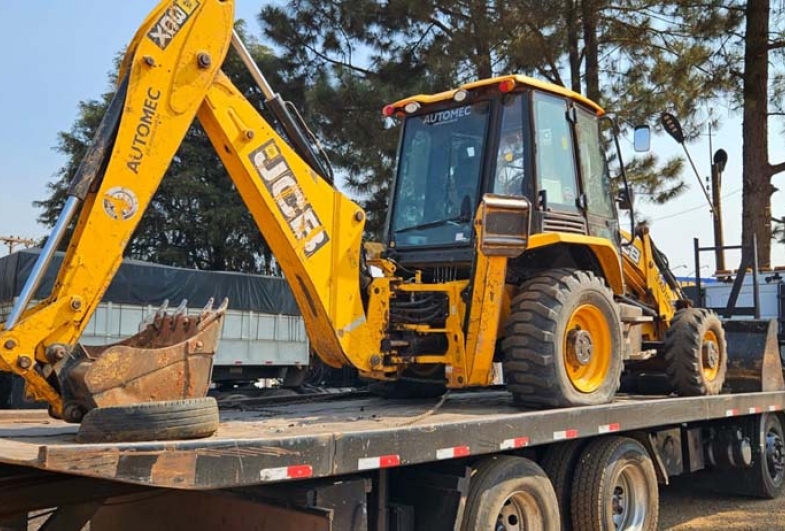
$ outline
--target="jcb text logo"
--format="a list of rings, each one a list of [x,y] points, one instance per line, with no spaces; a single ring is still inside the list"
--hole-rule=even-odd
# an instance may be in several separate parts
[[[197,0],[173,0],[171,7],[167,8],[148,34],[148,37],[159,47],[164,50],[185,24],[200,4]]]
[[[329,241],[329,237],[312,207],[306,200],[305,196],[292,171],[274,141],[271,140],[252,152],[249,157],[263,181],[268,192],[273,196],[279,211],[288,224],[296,240],[304,243],[304,252],[307,257],[311,256]]]

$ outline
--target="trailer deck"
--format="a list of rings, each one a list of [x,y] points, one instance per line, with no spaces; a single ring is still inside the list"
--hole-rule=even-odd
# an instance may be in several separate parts
[[[198,440],[138,443],[78,444],[73,442],[78,426],[51,419],[42,411],[0,411],[0,463],[139,485],[194,490],[220,489],[308,478],[328,477],[356,472],[486,454],[602,434],[761,413],[785,409],[785,392],[766,392],[687,398],[619,396],[614,403],[599,406],[541,411],[522,411],[503,390],[472,392],[454,392],[441,400],[386,400],[374,397],[326,399],[308,403],[252,406],[238,410],[222,410],[221,427],[214,437]]]

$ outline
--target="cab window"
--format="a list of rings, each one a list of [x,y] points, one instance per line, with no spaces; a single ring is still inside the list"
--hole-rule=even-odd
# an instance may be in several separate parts
[[[607,218],[614,218],[610,177],[604,153],[603,143],[600,133],[596,116],[582,109],[578,109],[576,129],[579,151],[580,164],[584,191],[587,201],[588,213]]]
[[[496,158],[496,165],[492,191],[497,194],[504,195],[513,195],[520,196],[524,195],[525,159],[523,120],[523,108],[524,94],[518,93],[507,96],[502,102],[502,121],[500,137]]]
[[[539,190],[545,192],[548,206],[559,208],[576,209],[576,199],[578,195],[574,162],[573,144],[567,114],[567,104],[563,99],[536,92],[534,96],[535,146],[538,183]]]

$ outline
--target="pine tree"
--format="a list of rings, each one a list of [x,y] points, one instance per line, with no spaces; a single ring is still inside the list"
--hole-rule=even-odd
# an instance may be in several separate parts
[[[259,15],[266,35],[281,49],[287,70],[283,77],[307,87],[303,101],[306,113],[329,149],[350,190],[361,195],[369,215],[371,232],[378,236],[385,211],[389,184],[393,173],[397,130],[378,113],[384,104],[412,94],[441,91],[474,79],[507,73],[528,73],[588,95],[618,117],[623,130],[640,123],[654,123],[665,109],[679,114],[688,130],[699,131],[700,105],[733,86],[729,76],[712,68],[712,42],[738,24],[739,16],[715,7],[682,1],[658,2],[651,0],[564,0],[560,2],[463,0],[324,1],[292,0],[285,6],[267,6]],[[686,187],[680,176],[683,164],[679,158],[661,163],[651,154],[631,164],[630,173],[637,189],[647,198],[661,202],[677,197]]]
[[[196,121],[188,132],[126,250],[128,257],[169,265],[196,269],[237,271],[275,274],[271,253],[200,125]],[[77,118],[70,130],[59,134],[58,151],[67,157],[66,164],[59,171],[54,181],[48,184],[49,196],[34,205],[42,209],[38,220],[48,226],[54,225],[65,199],[65,191],[91,140],[113,94],[109,91],[100,98],[81,102]],[[231,51],[222,67],[249,99],[259,107],[264,99],[237,56]],[[268,49],[247,36],[239,23],[238,28],[254,57],[266,71],[278,71],[276,60]],[[113,91],[116,78],[116,70],[109,76]]]

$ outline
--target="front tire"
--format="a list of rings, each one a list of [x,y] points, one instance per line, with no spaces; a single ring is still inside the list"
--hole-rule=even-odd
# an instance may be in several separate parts
[[[525,282],[512,302],[510,315],[505,325],[505,338],[502,342],[505,378],[516,402],[534,406],[565,407],[603,404],[611,401],[618,390],[623,363],[621,357],[622,337],[619,313],[611,292],[602,279],[587,271],[558,269],[543,273]]]
[[[488,458],[481,461],[475,466],[466,503],[465,513],[461,529],[467,531],[560,531],[561,527],[557,498],[552,485],[542,469],[534,462],[524,458],[504,455]]]
[[[720,393],[725,380],[728,359],[725,335],[720,319],[712,312],[704,309],[686,308],[676,313],[666,333],[663,347],[667,375],[673,389],[680,396],[693,396],[716,395]]]

